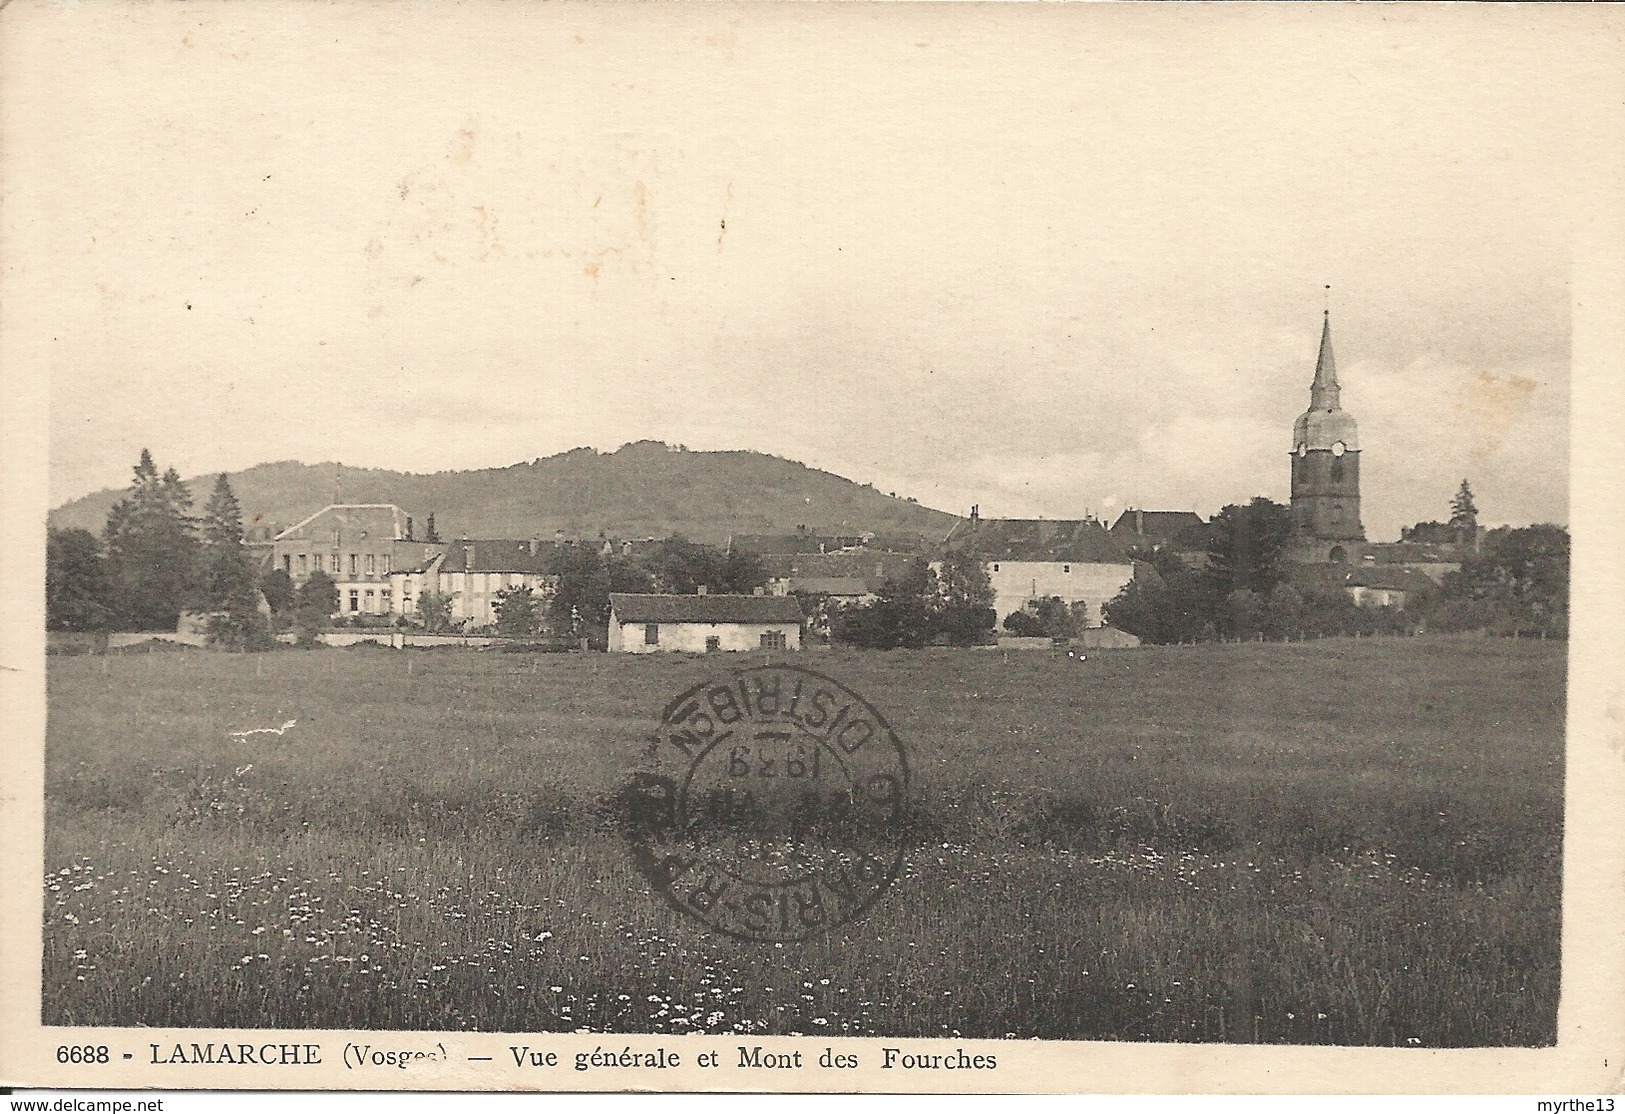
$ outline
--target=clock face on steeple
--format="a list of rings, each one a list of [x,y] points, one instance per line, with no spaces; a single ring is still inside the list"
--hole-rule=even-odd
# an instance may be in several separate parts
[[[1332,449],[1333,455],[1339,457],[1343,455],[1346,450],[1345,442],[1338,441],[1333,444]]]

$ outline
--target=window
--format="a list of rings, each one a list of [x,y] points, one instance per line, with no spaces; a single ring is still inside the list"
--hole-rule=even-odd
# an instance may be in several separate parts
[[[992,567],[993,571],[996,572],[1000,571],[1000,567],[999,563],[994,563]]]
[[[341,554],[335,551],[330,554],[330,570],[333,576],[338,576],[341,571]]]
[[[381,566],[380,571],[382,575],[389,575],[391,572],[391,557],[388,553],[381,555]]]
[[[1070,574],[1071,569],[1069,564],[1063,564],[1063,573]]]
[[[1343,516],[1343,507],[1340,505],[1334,505],[1331,509],[1331,521],[1335,524],[1341,523]]]
[[[383,611],[388,612],[392,611],[392,594],[391,590],[386,589],[381,591],[380,597]]]
[[[368,553],[365,558],[365,570],[367,575],[375,575],[376,571],[376,555]]]
[[[785,633],[781,630],[764,631],[760,637],[760,647],[765,650],[782,650],[786,648],[787,644]]]
[[[359,592],[353,589],[349,591],[349,609],[352,613],[359,611]]]
[[[292,554],[283,554],[283,567],[285,573],[292,574]],[[304,572],[304,558],[301,554],[301,566],[300,571]]]
[[[358,569],[359,563],[357,554],[351,553],[349,556],[349,574],[352,578],[358,575]]]
[[[645,624],[644,631],[644,645],[657,645],[659,640],[659,629],[658,624],[653,623]]]
[[[716,636],[707,636],[705,646],[707,653],[720,651],[720,637]]]

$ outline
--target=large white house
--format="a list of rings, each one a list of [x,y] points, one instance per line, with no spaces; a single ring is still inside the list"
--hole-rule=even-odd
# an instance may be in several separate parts
[[[462,539],[444,544],[440,551],[418,566],[397,570],[391,581],[399,614],[414,615],[424,590],[450,599],[450,619],[479,627],[496,622],[495,604],[502,591],[517,587],[530,588],[543,603],[557,591],[558,578],[554,571],[556,547],[536,540],[484,539]]]
[[[666,651],[695,652],[801,649],[802,613],[796,599],[770,595],[665,595],[612,593],[607,648],[610,652],[648,653]]]
[[[1033,601],[1056,597],[1072,608],[1084,610],[1090,627],[1102,624],[1101,605],[1115,597],[1133,577],[1133,561],[1099,520],[982,519],[974,506],[969,518],[958,523],[943,544],[947,551],[971,553],[981,559],[993,591],[998,623]]]
[[[315,571],[324,571],[338,588],[338,613],[345,616],[362,614],[385,615],[400,612],[400,602],[392,581],[396,570],[425,563],[445,550],[441,544],[415,537],[412,518],[393,504],[336,504],[327,506],[278,534],[270,543],[272,566],[286,572],[296,586],[304,583]]]

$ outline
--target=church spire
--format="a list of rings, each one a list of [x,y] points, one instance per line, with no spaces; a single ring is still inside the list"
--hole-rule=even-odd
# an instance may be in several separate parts
[[[1314,381],[1312,386],[1310,409],[1332,411],[1340,409],[1340,389],[1336,375],[1336,370],[1331,341],[1328,309],[1324,314],[1321,340]]]

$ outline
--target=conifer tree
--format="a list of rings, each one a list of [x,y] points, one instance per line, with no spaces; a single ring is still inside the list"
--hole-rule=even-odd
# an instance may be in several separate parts
[[[199,545],[190,513],[192,500],[187,487],[172,467],[160,476],[148,450],[143,449],[127,494],[111,511],[104,530],[107,566],[116,622],[122,629],[173,630],[182,610],[197,600]]]
[[[1465,544],[1472,541],[1477,531],[1477,508],[1468,481],[1464,478],[1458,490],[1451,502],[1451,517],[1448,524],[1457,534],[1457,540]]]
[[[208,635],[210,643],[234,650],[265,649],[270,641],[269,630],[259,610],[260,598],[243,544],[241,510],[226,474],[222,473],[206,506],[203,521],[204,604],[209,614]]]
[[[46,610],[48,630],[73,631],[106,630],[111,616],[105,561],[98,540],[89,532],[81,529],[53,530],[48,533],[46,577]]]

